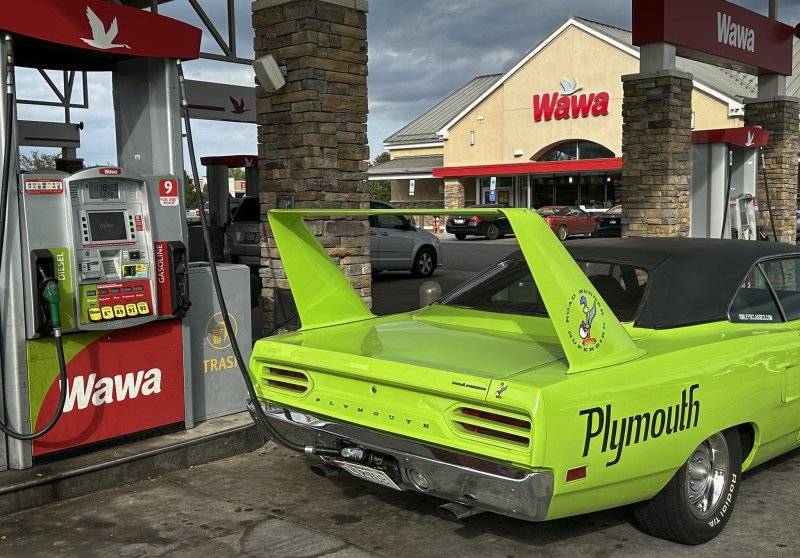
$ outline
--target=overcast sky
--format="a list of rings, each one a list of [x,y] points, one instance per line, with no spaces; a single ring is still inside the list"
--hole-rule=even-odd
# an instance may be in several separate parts
[[[385,138],[474,76],[502,72],[510,67],[572,14],[623,27],[630,28],[630,0],[371,0],[368,19],[369,51],[369,136],[372,158],[380,153]],[[90,79],[90,110],[73,110],[73,120],[86,123],[79,154],[90,164],[115,162],[115,156],[110,76],[94,73]],[[193,126],[197,156],[256,152],[256,125],[194,121]],[[253,82],[249,66],[213,62],[201,60],[185,64],[187,78],[247,85]],[[237,0],[238,55],[249,58],[253,56],[249,0]],[[18,91],[20,97],[46,98],[47,90],[43,82],[30,72],[19,70]],[[161,7],[161,13],[203,27],[186,0],[175,0]],[[26,119],[55,120],[63,117],[60,110],[22,105],[19,116]],[[225,6],[221,0],[199,0],[224,36]],[[794,25],[800,21],[800,0],[781,0],[781,20]],[[735,0],[741,5],[764,12],[769,0]],[[203,50],[220,52],[208,33],[204,33]]]

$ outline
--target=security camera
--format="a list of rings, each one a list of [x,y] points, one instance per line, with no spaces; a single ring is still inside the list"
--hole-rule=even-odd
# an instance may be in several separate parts
[[[280,68],[271,54],[268,54],[257,59],[253,62],[253,66],[256,76],[258,82],[265,91],[270,92],[276,91],[285,85],[285,80]]]

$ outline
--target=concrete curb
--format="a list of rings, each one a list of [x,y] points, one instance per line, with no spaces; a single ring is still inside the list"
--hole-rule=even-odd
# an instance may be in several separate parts
[[[180,469],[252,451],[262,446],[266,440],[245,412],[204,422],[193,429],[145,439],[79,456],[40,465],[24,470],[11,470],[0,472],[0,516],[158,476]]]

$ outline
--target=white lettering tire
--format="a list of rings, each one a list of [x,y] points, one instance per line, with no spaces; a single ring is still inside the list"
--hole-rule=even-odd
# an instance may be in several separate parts
[[[731,516],[737,498],[741,476],[742,448],[738,430],[731,429],[724,432],[712,435],[698,447],[665,487],[652,499],[635,507],[634,514],[637,522],[644,531],[657,537],[688,545],[702,544],[716,537],[724,528]]]

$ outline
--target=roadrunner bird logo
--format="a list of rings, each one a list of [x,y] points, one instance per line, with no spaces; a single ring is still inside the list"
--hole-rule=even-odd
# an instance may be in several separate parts
[[[568,96],[572,95],[583,88],[577,85],[577,80],[573,77],[571,81],[567,79],[561,79],[560,84],[564,95]]]
[[[582,344],[585,345],[596,343],[596,339],[591,336],[591,327],[597,311],[597,304],[596,300],[591,308],[589,308],[587,300],[585,296],[580,296],[580,305],[585,317],[579,327],[579,335],[582,340]]]
[[[92,34],[92,39],[81,38],[82,41],[95,48],[105,50],[116,48],[123,48],[130,49],[130,46],[126,44],[118,44],[112,43],[118,34],[118,24],[116,16],[112,21],[107,32],[105,28],[105,25],[99,17],[95,14],[91,8],[87,6],[86,10],[86,14]]]
[[[501,400],[503,393],[507,390],[508,386],[508,385],[503,382],[502,381],[499,387],[496,391],[496,398]]]

